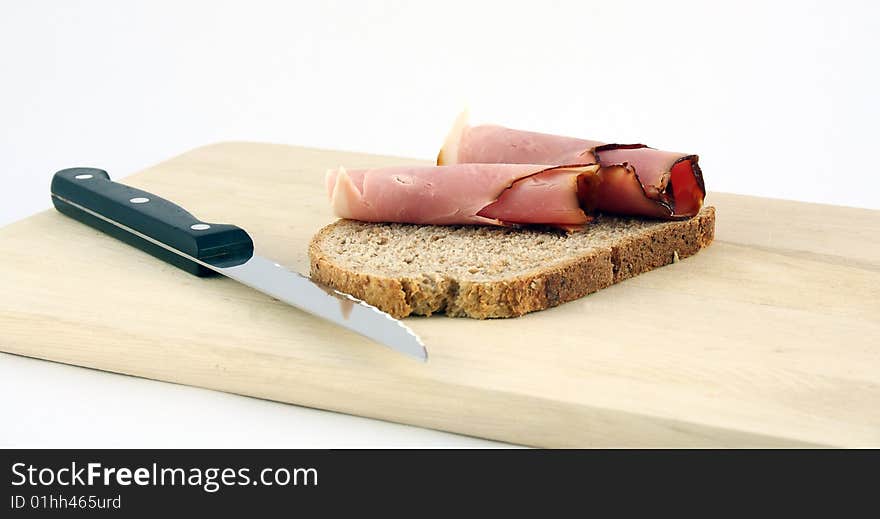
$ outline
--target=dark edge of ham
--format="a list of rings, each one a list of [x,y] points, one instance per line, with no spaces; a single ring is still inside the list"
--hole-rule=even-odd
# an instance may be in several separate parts
[[[622,166],[633,173],[644,197],[659,205],[657,215],[645,215],[674,219],[686,219],[700,211],[705,194],[705,186],[702,172],[698,164],[699,158],[696,154],[686,155],[678,158],[667,168],[662,170],[656,183],[644,183],[637,169],[626,161],[607,162],[602,159],[602,153],[608,151],[642,149],[660,151],[643,144],[622,144],[614,143],[597,146],[584,152],[584,156],[591,155],[596,163],[600,164],[600,177],[609,167]],[[596,207],[600,210],[609,210],[609,204],[603,201],[600,193]],[[688,167],[684,168],[686,162]]]
[[[571,175],[575,178],[573,187],[582,213],[582,218],[576,222],[544,221],[525,221],[512,218],[502,218],[500,214],[507,197],[514,194],[518,187],[524,186],[525,182],[532,180],[541,175],[558,171],[582,169],[597,165],[594,162],[578,164],[565,164],[547,168],[516,180],[499,193],[493,202],[482,208],[476,215],[496,220],[503,226],[517,227],[523,225],[546,225],[559,228],[568,232],[580,230],[587,224],[594,220],[594,216],[589,213],[595,212],[596,189],[600,182],[598,171],[589,172],[583,171]]]

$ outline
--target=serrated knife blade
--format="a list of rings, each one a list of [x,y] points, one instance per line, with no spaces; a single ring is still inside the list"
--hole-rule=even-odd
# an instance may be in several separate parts
[[[407,326],[387,313],[350,295],[319,284],[300,274],[288,270],[268,259],[255,255],[245,263],[230,267],[209,267],[222,274],[268,295],[369,338],[379,343],[423,361],[427,361],[427,352],[420,338]]]

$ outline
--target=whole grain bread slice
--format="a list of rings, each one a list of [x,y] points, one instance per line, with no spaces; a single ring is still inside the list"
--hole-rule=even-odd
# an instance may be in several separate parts
[[[464,316],[478,319],[512,317],[558,305],[579,298],[623,280],[694,254],[714,239],[715,209],[707,206],[695,217],[682,221],[663,222],[638,218],[601,216],[584,231],[568,234],[555,230],[525,229],[479,226],[427,226],[403,224],[387,224],[340,220],[321,229],[309,244],[311,279],[353,295],[399,318],[412,314],[425,315],[444,312],[450,316]]]

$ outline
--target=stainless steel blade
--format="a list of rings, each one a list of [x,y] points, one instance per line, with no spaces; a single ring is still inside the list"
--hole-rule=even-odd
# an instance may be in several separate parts
[[[307,277],[288,270],[268,259],[255,255],[244,264],[228,267],[216,266],[197,259],[131,228],[67,199],[53,194],[57,198],[79,209],[178,255],[314,315],[332,322],[400,352],[427,362],[427,351],[421,339],[408,327],[387,313],[352,296],[316,283]]]
[[[244,264],[231,267],[218,267],[206,265],[213,270],[253,288],[312,314],[332,322],[394,349],[423,361],[427,360],[427,352],[420,338],[408,327],[390,315],[352,296],[321,285],[302,275],[285,269],[280,265],[268,259],[256,255]]]

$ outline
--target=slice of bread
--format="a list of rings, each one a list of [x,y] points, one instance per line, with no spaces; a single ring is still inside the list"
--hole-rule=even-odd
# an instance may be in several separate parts
[[[667,222],[623,217],[601,216],[585,230],[567,235],[557,230],[521,229],[480,226],[426,226],[403,224],[382,224],[340,220],[321,229],[312,240],[309,250],[312,279],[353,295],[399,318],[412,314],[427,315],[444,312],[448,315],[484,318],[512,317],[558,305],[576,299],[620,281],[694,254],[712,242],[714,236],[715,212],[714,207],[705,207],[698,215],[688,220]]]

